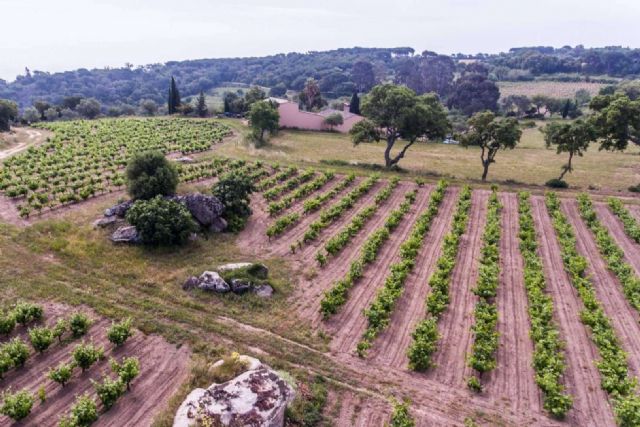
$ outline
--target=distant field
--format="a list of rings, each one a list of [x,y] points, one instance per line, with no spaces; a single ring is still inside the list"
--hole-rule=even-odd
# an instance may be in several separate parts
[[[237,92],[239,89],[245,92],[252,86],[248,85],[231,85],[227,86],[222,86],[215,88],[211,90],[205,94],[207,106],[208,106],[210,110],[221,111],[223,110],[223,101],[224,93],[229,92]],[[261,88],[268,94],[270,88],[264,87]]]
[[[583,89],[587,90],[592,96],[597,94],[601,87],[605,86],[605,84],[599,83],[577,82],[564,82],[542,81],[533,81],[529,82],[498,82],[502,99],[503,98],[510,95],[524,95],[529,97],[540,94],[560,98],[573,98],[578,90]]]

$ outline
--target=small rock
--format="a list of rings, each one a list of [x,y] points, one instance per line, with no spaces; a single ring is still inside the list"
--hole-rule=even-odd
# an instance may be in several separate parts
[[[104,215],[107,217],[116,216],[120,218],[124,218],[128,209],[132,206],[134,202],[130,200],[118,204],[112,207],[105,210]]]
[[[274,290],[270,285],[261,285],[254,288],[256,295],[262,298],[268,298],[272,297]]]
[[[205,271],[199,278],[200,283],[198,284],[198,288],[207,291],[212,291],[218,293],[225,293],[230,291],[230,286],[225,281],[217,272],[213,271]]]
[[[141,242],[141,238],[135,226],[120,226],[111,236],[111,241],[118,243],[137,243]]]
[[[109,216],[101,218],[97,220],[93,223],[94,227],[94,228],[101,227],[99,228],[104,228],[110,225],[115,224],[118,220],[118,219],[114,214],[113,216]]]
[[[190,276],[184,283],[182,287],[185,290],[190,290],[196,288],[200,284],[200,280],[198,277],[194,276]]]
[[[252,283],[241,279],[232,279],[230,282],[231,290],[233,293],[238,294],[242,294],[246,293],[250,291],[252,287]]]
[[[194,163],[194,159],[188,156],[185,156],[175,159],[176,162],[183,163]]]

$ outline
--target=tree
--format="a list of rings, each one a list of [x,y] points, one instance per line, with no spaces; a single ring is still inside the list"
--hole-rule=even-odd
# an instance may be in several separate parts
[[[458,109],[465,115],[470,116],[478,112],[486,110],[497,111],[498,107],[497,102],[500,96],[500,91],[496,84],[480,73],[471,73],[463,75],[454,84],[451,95],[448,100],[449,107]]]
[[[351,78],[356,86],[358,92],[367,92],[375,85],[376,81],[374,72],[373,67],[371,63],[367,61],[358,61],[353,64],[351,74]]]
[[[254,192],[255,188],[250,178],[246,174],[232,173],[228,173],[221,177],[219,181],[212,187],[212,193],[224,206],[223,218],[228,222],[228,229],[235,232],[243,229],[246,223],[246,220],[252,213],[250,206],[250,195]]]
[[[324,119],[323,123],[328,126],[332,132],[334,130],[332,129],[336,126],[342,125],[344,122],[343,115],[337,112],[329,115]]]
[[[39,112],[33,107],[29,107],[24,110],[24,111],[21,118],[29,124],[38,122],[41,118],[41,116]]]
[[[160,194],[149,200],[137,200],[126,213],[126,219],[130,224],[134,225],[139,233],[143,243],[151,245],[176,245],[183,244],[187,242],[191,234],[197,230],[197,225],[189,211],[185,206],[178,202],[163,198]]]
[[[562,123],[554,122],[549,124],[542,129],[547,148],[555,146],[557,154],[565,153],[569,153],[568,163],[562,166],[562,172],[558,179],[562,180],[565,174],[573,170],[572,163],[574,155],[582,156],[587,149],[590,143],[596,139],[596,132],[592,124],[578,119],[575,123]]]
[[[286,95],[287,89],[286,85],[284,83],[280,82],[274,86],[270,89],[269,94],[272,97],[282,97]]]
[[[322,98],[320,90],[318,83],[315,79],[311,78],[306,81],[304,88],[300,93],[299,97],[301,105],[304,110],[310,111],[314,109],[318,109],[325,105],[325,102]]]
[[[574,119],[580,116],[582,113],[578,106],[577,102],[574,102],[570,99],[566,99],[561,111],[562,118],[565,119],[567,118]]]
[[[171,195],[175,194],[178,182],[178,174],[174,166],[167,160],[163,154],[157,151],[149,151],[135,154],[127,166],[126,172],[127,186],[129,195],[133,198],[147,200],[159,195]]]
[[[266,93],[258,86],[252,86],[246,93],[244,97],[244,109],[245,111],[249,110],[252,104],[256,102],[264,100],[266,97]]]
[[[196,106],[195,110],[198,117],[205,118],[208,114],[208,108],[206,104],[206,99],[203,91],[201,91],[196,102]]]
[[[640,145],[640,100],[633,101],[625,95],[619,94],[612,95],[599,95],[593,98],[590,104],[590,108],[594,113],[590,119],[595,128],[600,140],[600,149],[615,151],[622,151],[627,148],[629,142]]]
[[[231,92],[225,92],[223,97],[224,109],[224,113],[235,114],[239,114],[245,111],[244,98],[237,93]]]
[[[35,109],[39,112],[41,117],[40,118],[41,120],[45,120],[48,118],[45,116],[45,112],[52,106],[47,102],[42,100],[37,100],[39,101],[35,101],[33,105]]]
[[[81,115],[89,119],[93,119],[99,115],[101,111],[101,105],[96,99],[92,98],[82,99],[76,107],[76,111]]]
[[[356,124],[350,132],[355,145],[365,142],[377,141],[383,138],[386,140],[386,148],[384,152],[385,166],[389,168],[397,164],[405,155],[408,149],[412,145],[420,138],[428,140],[443,138],[450,129],[446,112],[436,95],[431,94],[420,96],[407,87],[389,84],[375,86],[364,99],[362,107],[363,114],[367,119]],[[404,138],[408,142],[395,157],[391,158],[391,151],[399,138]]]
[[[148,116],[154,116],[158,110],[158,106],[156,102],[150,99],[144,99],[140,101],[139,106],[142,113]]]
[[[61,108],[68,108],[72,110],[75,110],[78,105],[79,105],[83,98],[82,96],[65,96],[60,104]]]
[[[272,134],[277,133],[279,126],[279,121],[280,117],[277,107],[274,103],[267,101],[254,102],[251,106],[249,114],[249,121],[252,128],[254,137],[261,143],[264,143],[264,133],[267,131]]]
[[[580,89],[575,92],[575,101],[578,107],[583,107],[588,105],[591,100],[591,95],[589,91],[585,89]]]
[[[350,113],[360,115],[360,99],[357,92],[354,92],[351,99],[349,106],[349,111]]]
[[[516,115],[517,117],[521,117],[526,114],[530,110],[531,104],[531,100],[527,96],[523,95],[510,95],[500,100],[503,111],[507,114],[512,113]]]
[[[14,120],[18,117],[18,108],[16,103],[10,100],[0,99],[0,132],[10,130],[10,122]]]
[[[168,114],[175,114],[178,108],[181,104],[181,100],[179,92],[177,85],[173,76],[171,78],[170,86],[168,94]]]
[[[541,111],[541,110],[548,102],[549,97],[545,96],[546,95],[537,94],[532,97],[531,100],[536,109],[537,115],[541,117],[544,115]]]
[[[495,163],[495,156],[500,149],[513,149],[519,142],[522,132],[519,127],[517,120],[513,118],[499,119],[492,111],[485,111],[473,115],[468,121],[469,130],[460,136],[461,144],[466,147],[471,146],[477,146],[481,148],[481,159],[483,170],[482,181],[486,181],[490,164]]]

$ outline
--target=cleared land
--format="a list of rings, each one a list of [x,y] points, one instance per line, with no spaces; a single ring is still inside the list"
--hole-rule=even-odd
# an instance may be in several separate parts
[[[565,98],[574,99],[576,91],[583,89],[589,92],[591,96],[597,95],[600,89],[606,85],[601,83],[585,82],[565,82],[543,81],[532,81],[530,82],[498,82],[501,98],[513,95],[524,95],[530,97],[537,95],[544,95],[559,98]]]

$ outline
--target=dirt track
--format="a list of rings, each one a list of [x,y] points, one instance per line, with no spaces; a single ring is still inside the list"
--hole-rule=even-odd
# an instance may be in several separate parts
[[[189,352],[186,347],[178,349],[157,336],[146,336],[139,331],[120,348],[114,350],[112,344],[107,341],[105,331],[111,322],[105,319],[98,319],[92,326],[84,341],[92,342],[105,348],[105,359],[99,362],[83,373],[76,369],[70,382],[63,388],[45,377],[48,370],[62,362],[70,360],[70,353],[81,340],[76,340],[66,345],[55,344],[41,355],[37,354],[30,357],[25,367],[10,371],[0,383],[0,388],[4,389],[10,386],[13,390],[26,389],[35,394],[40,386],[45,386],[47,400],[44,404],[36,402],[30,415],[20,423],[13,424],[5,417],[0,416],[0,425],[31,426],[56,426],[60,416],[68,411],[73,404],[76,395],[88,392],[95,397],[95,393],[89,379],[99,380],[103,374],[110,374],[109,357],[120,359],[125,356],[135,356],[139,358],[141,366],[140,375],[133,381],[131,390],[119,399],[115,406],[101,415],[94,426],[136,427],[150,425],[154,417],[164,406],[186,378],[188,372]],[[47,304],[45,308],[46,323],[51,325],[59,315],[69,316],[69,311],[57,305]],[[25,330],[19,334],[24,336]]]
[[[553,297],[556,312],[555,313],[562,339],[566,342],[566,364],[565,383],[568,393],[573,396],[574,404],[567,417],[567,421],[570,425],[581,426],[611,426],[615,425],[612,409],[608,401],[607,394],[600,388],[600,375],[594,363],[599,357],[597,350],[591,340],[586,328],[580,321],[579,314],[583,306],[564,269],[559,246],[555,236],[555,231],[546,209],[544,198],[539,196],[531,197],[534,220],[539,243],[539,250],[543,261],[549,294]]]

